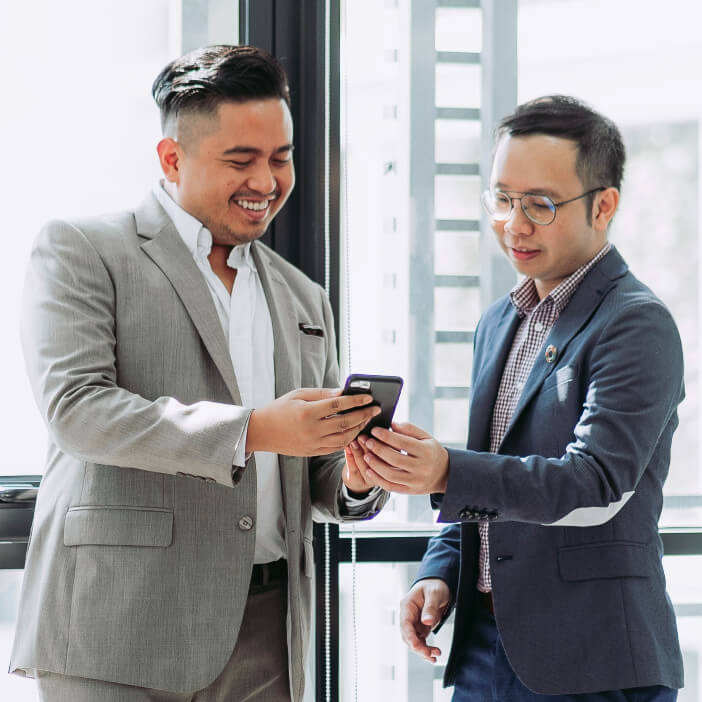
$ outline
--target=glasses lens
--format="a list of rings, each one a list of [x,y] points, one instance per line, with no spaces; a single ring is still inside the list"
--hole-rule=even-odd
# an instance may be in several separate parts
[[[503,193],[496,191],[487,190],[483,192],[481,199],[482,203],[489,215],[498,221],[507,219],[511,211],[511,201],[509,197]]]
[[[525,213],[534,223],[541,224],[550,224],[555,217],[556,208],[551,199],[545,196],[535,195],[526,195],[522,197],[522,206]]]

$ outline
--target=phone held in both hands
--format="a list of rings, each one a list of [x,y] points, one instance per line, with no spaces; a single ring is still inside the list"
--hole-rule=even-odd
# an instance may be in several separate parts
[[[372,404],[380,407],[381,413],[370,420],[360,433],[369,434],[373,427],[390,428],[393,416],[403,384],[403,378],[396,376],[356,374],[350,374],[347,379],[342,394],[346,395],[361,394],[370,394],[373,398]]]

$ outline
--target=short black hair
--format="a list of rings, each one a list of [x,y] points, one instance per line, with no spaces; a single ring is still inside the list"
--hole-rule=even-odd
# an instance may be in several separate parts
[[[161,126],[164,131],[171,120],[183,112],[213,115],[222,102],[241,102],[253,99],[280,98],[290,107],[289,85],[283,68],[275,58],[267,52],[252,46],[215,45],[194,50],[168,63],[155,79],[151,91],[161,113]]]
[[[495,131],[496,143],[505,135],[520,136],[539,134],[558,137],[574,141],[577,149],[576,162],[576,172],[586,190],[602,187],[614,187],[620,190],[623,177],[626,156],[624,144],[620,131],[613,121],[597,112],[583,102],[573,97],[562,95],[549,95],[526,102],[518,106],[513,113],[501,120]],[[595,193],[587,198],[587,209],[589,222]]]

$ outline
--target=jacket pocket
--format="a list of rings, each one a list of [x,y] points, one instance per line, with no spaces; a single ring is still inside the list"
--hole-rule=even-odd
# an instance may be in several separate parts
[[[629,577],[649,577],[655,573],[657,556],[649,544],[625,541],[598,543],[561,548],[558,553],[559,572],[562,578],[567,581],[580,581],[598,579]]]
[[[167,509],[146,507],[103,506],[83,505],[69,508],[65,519],[64,530],[64,546],[92,545],[125,546],[168,547],[172,542],[173,512]]]

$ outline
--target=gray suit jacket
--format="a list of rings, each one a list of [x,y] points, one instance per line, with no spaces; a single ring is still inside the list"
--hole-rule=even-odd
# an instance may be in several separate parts
[[[454,640],[446,671],[446,683],[454,681],[462,647],[470,635],[475,612],[479,545],[477,522],[490,519],[489,551],[496,622],[511,666],[527,687],[542,694],[571,694],[654,685],[683,686],[682,660],[673,608],[666,592],[661,543],[657,528],[663,500],[662,487],[668,473],[672,435],[678,423],[677,406],[684,396],[682,348],[674,321],[662,302],[631,273],[614,247],[587,275],[549,333],[536,360],[497,454],[488,453],[492,412],[504,367],[520,319],[508,298],[499,299],[484,315],[476,333],[468,450],[450,450],[450,476],[441,504],[440,521],[457,522],[431,541],[417,578],[441,577],[451,586],[456,608]],[[556,349],[555,358],[543,353],[549,345]]]
[[[151,194],[139,210],[84,221],[52,222],[42,230],[31,257],[24,297],[22,337],[29,378],[50,435],[48,459],[37,502],[26,565],[11,670],[40,670],[175,691],[191,691],[205,687],[221,672],[235,645],[246,601],[254,553],[255,529],[246,529],[245,516],[256,517],[256,474],[254,458],[231,479],[232,459],[248,415],[241,402],[227,343],[206,283],[168,216]],[[270,310],[275,338],[274,358],[277,396],[300,387],[338,386],[338,367],[330,306],[323,290],[259,241],[251,246]],[[289,568],[289,646],[292,699],[301,699],[304,682],[304,655],[308,645],[313,567],[312,506],[326,520],[342,519],[339,504],[343,455],[310,459],[280,456]],[[303,335],[298,323],[319,324],[325,336]],[[382,505],[383,496],[360,517],[372,516]]]

